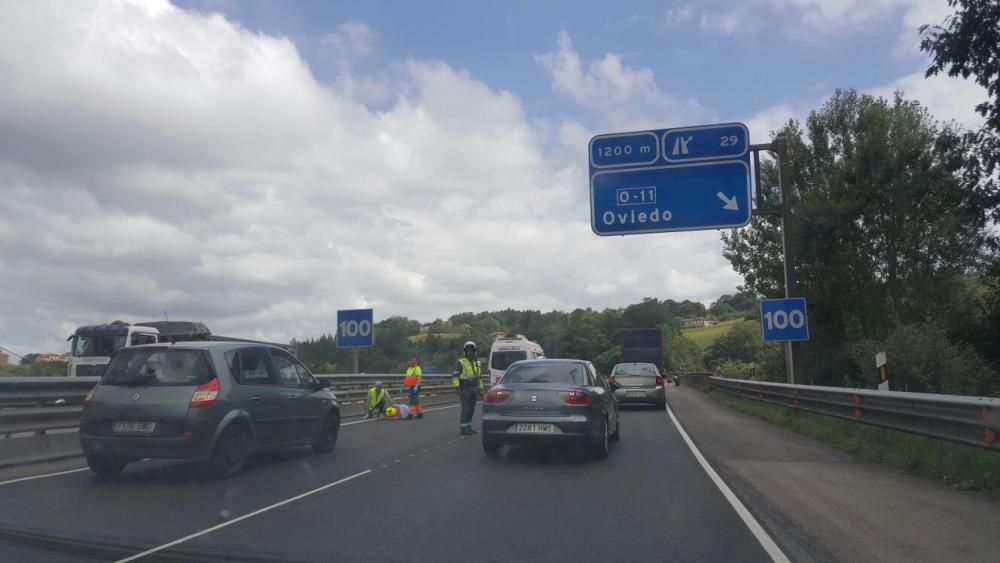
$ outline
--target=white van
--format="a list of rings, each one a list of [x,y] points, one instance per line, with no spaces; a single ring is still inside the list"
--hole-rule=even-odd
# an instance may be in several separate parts
[[[524,335],[498,335],[491,347],[489,361],[489,380],[491,385],[497,385],[509,366],[517,361],[531,359],[540,359],[545,357],[543,349],[538,343],[528,340]]]

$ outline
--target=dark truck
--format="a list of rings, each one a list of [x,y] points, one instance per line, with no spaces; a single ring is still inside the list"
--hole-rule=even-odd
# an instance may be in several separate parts
[[[652,363],[662,374],[664,365],[662,331],[658,328],[634,328],[632,329],[623,329],[622,336],[622,363]],[[675,385],[680,384],[675,378]]]

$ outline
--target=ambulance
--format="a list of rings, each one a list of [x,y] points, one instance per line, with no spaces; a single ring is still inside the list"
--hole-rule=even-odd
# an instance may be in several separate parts
[[[489,361],[489,381],[492,386],[498,384],[509,366],[517,361],[523,360],[544,358],[544,351],[538,343],[528,340],[525,336],[518,334],[505,334],[497,336],[491,347]]]

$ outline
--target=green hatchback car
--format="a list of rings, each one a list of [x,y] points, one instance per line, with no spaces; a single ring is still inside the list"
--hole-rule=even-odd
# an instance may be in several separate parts
[[[80,424],[80,443],[90,469],[102,477],[120,473],[128,463],[148,458],[202,459],[209,474],[224,478],[240,472],[248,456],[259,451],[310,445],[317,454],[333,451],[340,429],[340,409],[336,396],[292,355],[278,347],[246,342],[189,342],[174,344],[153,344],[120,349],[113,357],[99,384],[85,397]]]

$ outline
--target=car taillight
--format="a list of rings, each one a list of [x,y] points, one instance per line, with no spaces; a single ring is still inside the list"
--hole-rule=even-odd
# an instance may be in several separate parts
[[[218,378],[217,377],[198,387],[195,391],[190,402],[190,408],[201,408],[210,407],[216,403],[220,390],[220,386]]]
[[[662,376],[658,375],[657,374],[655,384],[658,386],[663,386],[664,384],[664,379]]]
[[[92,401],[95,394],[99,386],[99,384],[93,387],[87,394],[84,399],[83,404],[85,406],[89,405]]]
[[[560,397],[567,405],[576,406],[591,406],[593,403],[593,398],[589,393],[582,391],[570,391],[566,392],[561,392]]]
[[[512,391],[506,390],[490,389],[485,395],[483,401],[484,404],[502,404],[507,402],[512,396]]]

